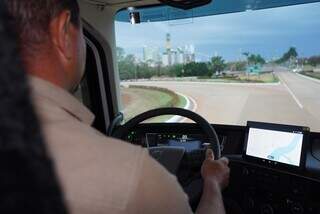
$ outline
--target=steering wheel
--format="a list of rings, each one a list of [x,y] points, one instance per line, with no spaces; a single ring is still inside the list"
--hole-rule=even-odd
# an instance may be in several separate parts
[[[142,122],[151,118],[164,115],[175,115],[184,117],[189,119],[193,121],[200,126],[203,132],[208,139],[208,143],[210,143],[211,148],[213,151],[215,160],[220,159],[221,155],[220,144],[218,136],[215,130],[206,119],[205,119],[198,114],[186,109],[176,108],[161,108],[148,111],[138,115],[116,130],[112,137],[123,139],[125,139],[132,130],[133,129]],[[150,154],[162,164],[166,168],[172,173],[175,174],[176,170],[179,166],[185,151],[181,148],[167,147],[158,147],[149,149]],[[193,209],[195,209],[195,207],[202,194],[202,181],[198,176],[190,186],[184,187],[186,192],[189,196],[189,202]]]
[[[198,125],[199,125],[206,136],[207,137],[213,151],[215,160],[220,159],[221,155],[220,144],[218,136],[215,130],[208,121],[198,114],[189,110],[178,108],[168,107],[170,108],[160,108],[148,111],[136,116],[130,120],[125,124],[115,131],[116,132],[112,135],[117,138],[124,139],[129,133],[133,129],[142,122],[146,120],[150,119],[154,117],[166,115],[175,115],[184,117],[189,119],[193,121]]]

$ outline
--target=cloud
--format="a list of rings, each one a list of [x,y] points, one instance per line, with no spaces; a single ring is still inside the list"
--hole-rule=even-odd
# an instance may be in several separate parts
[[[136,54],[141,55],[143,45],[161,47],[165,47],[165,37],[166,33],[170,33],[172,38],[172,45],[176,47],[188,44],[194,44],[197,51],[207,54],[213,54],[212,50],[219,50],[220,53],[225,53],[227,58],[231,58],[239,54],[233,54],[231,50],[247,49],[262,52],[266,55],[274,55],[275,50],[284,50],[290,46],[295,46],[306,55],[320,54],[320,44],[318,41],[320,37],[320,21],[319,17],[320,11],[320,2],[314,4],[310,4],[286,7],[254,11],[213,16],[203,17],[185,20],[159,22],[143,23],[138,25],[116,22],[116,27],[117,45],[122,47]]]

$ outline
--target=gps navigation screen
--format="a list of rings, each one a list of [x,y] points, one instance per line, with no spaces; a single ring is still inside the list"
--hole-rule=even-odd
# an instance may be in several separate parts
[[[250,128],[249,133],[246,152],[246,155],[282,163],[291,165],[296,166],[300,165],[301,154],[303,139],[303,133],[297,132],[296,133],[279,131],[270,130],[254,128]]]

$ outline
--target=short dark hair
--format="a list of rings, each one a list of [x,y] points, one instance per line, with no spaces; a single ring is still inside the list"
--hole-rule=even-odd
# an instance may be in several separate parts
[[[80,16],[79,7],[77,0],[5,0],[7,6],[10,13],[12,17],[12,25],[16,31],[20,38],[20,48],[34,44],[38,44],[41,43],[47,39],[49,31],[49,27],[51,20],[65,10],[69,10],[71,13],[71,21],[75,26],[79,27],[80,20]]]

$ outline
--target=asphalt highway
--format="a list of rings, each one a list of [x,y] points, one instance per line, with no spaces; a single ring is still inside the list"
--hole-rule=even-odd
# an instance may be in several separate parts
[[[309,126],[312,131],[320,132],[320,81],[315,80],[290,72],[283,71],[276,73],[280,79],[280,83],[268,84],[227,83],[180,82],[173,82],[169,81],[165,82],[155,82],[149,81],[130,83],[132,84],[156,86],[166,88],[185,95],[196,102],[194,103],[195,111],[204,117],[210,122],[218,124],[239,125],[246,125],[247,121],[257,121]]]

